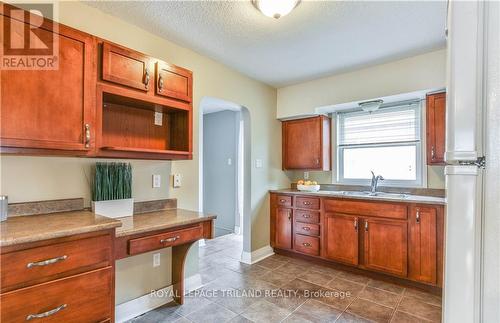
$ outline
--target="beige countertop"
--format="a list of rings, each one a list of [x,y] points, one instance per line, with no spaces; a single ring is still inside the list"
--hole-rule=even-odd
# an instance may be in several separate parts
[[[10,217],[5,221],[0,223],[0,247],[8,246],[18,244],[50,239],[114,228],[121,226],[120,221],[95,214],[89,211],[72,211],[70,212],[65,212],[35,215]]]
[[[361,200],[384,201],[394,202],[413,203],[429,204],[438,205],[446,205],[446,199],[442,197],[406,194],[402,193],[401,194],[397,193],[381,194],[376,196],[364,195],[363,196],[357,195],[346,195],[344,192],[346,191],[324,191],[312,192],[300,191],[293,189],[283,189],[279,190],[271,190],[270,192],[274,193],[289,194],[311,196],[327,197],[336,198],[357,199]]]
[[[173,227],[198,223],[209,220],[215,219],[217,216],[181,209],[171,209],[167,210],[157,211],[139,214],[132,216],[115,219],[120,221],[123,226],[116,228],[116,236],[118,237],[136,234],[158,230],[168,229]]]

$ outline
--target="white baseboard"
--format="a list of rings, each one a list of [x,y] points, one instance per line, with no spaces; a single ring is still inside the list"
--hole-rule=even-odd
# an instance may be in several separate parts
[[[268,245],[252,252],[247,252],[243,251],[242,254],[241,258],[241,262],[248,264],[254,264],[261,260],[273,255],[274,253],[273,248],[269,245]]]
[[[173,298],[167,295],[172,295],[172,286],[168,286],[157,291],[158,295],[165,295],[165,297],[153,297],[149,294],[147,294],[137,298],[118,305],[115,308],[115,319],[116,323],[121,323],[136,317],[152,310],[163,305],[173,301]],[[185,294],[202,287],[201,274],[196,274],[185,279]]]
[[[234,233],[238,235],[242,234],[241,233],[240,229],[241,230],[240,226],[235,226],[234,229]]]

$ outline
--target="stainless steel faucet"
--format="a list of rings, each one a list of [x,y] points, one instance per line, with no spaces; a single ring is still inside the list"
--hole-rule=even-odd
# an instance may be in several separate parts
[[[375,176],[374,172],[372,171],[371,170],[372,175],[371,184],[371,194],[375,194],[377,190],[378,182],[380,180],[384,180],[384,178],[380,175]]]

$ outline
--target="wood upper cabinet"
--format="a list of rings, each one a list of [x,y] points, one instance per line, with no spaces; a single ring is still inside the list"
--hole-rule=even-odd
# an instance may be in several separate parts
[[[330,154],[330,118],[323,116],[285,121],[282,122],[282,169],[287,170],[297,169],[300,170],[322,170],[326,171],[330,170],[331,161]]]
[[[111,82],[147,92],[151,89],[151,85],[153,81],[153,72],[151,64],[151,60],[148,56],[132,50],[104,42],[102,45],[102,60],[101,65],[102,79]]]
[[[324,255],[326,258],[349,264],[356,265],[358,264],[358,217],[354,216],[331,213],[325,213],[325,228],[324,232],[325,234],[325,246]]]
[[[444,165],[445,143],[446,112],[446,93],[437,93],[433,94],[427,95],[426,100],[426,123],[427,131],[426,135],[427,149],[427,165]]]
[[[155,85],[155,93],[158,95],[173,99],[189,102],[192,102],[192,72],[186,69],[169,64],[162,61],[157,61],[155,67],[155,76],[156,80]]]
[[[438,257],[437,252],[437,209],[433,207],[426,207],[414,206],[410,208],[409,231],[409,277],[413,279],[427,283],[437,284],[437,261]]]
[[[288,208],[283,208],[279,207],[276,209],[275,222],[275,248],[290,249],[292,248],[292,209]]]
[[[405,277],[407,276],[407,221],[383,220],[367,218],[364,221],[364,267]]]
[[[1,70],[1,123],[0,128],[1,146],[6,147],[13,147],[25,149],[43,149],[63,151],[71,151],[75,155],[85,155],[94,147],[94,133],[93,114],[95,103],[95,82],[96,76],[94,39],[89,35],[59,24],[57,35],[53,31],[53,23],[44,18],[44,24],[37,29],[37,36],[48,42],[58,41],[57,66],[54,70]],[[4,23],[5,33],[20,33],[31,28],[30,24],[6,16],[4,10]]]

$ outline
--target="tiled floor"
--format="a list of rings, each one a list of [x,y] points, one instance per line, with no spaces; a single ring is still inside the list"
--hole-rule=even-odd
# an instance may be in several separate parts
[[[207,242],[200,250],[200,271],[204,286],[199,290],[186,297],[185,304],[181,306],[171,303],[154,310],[133,320],[133,322],[193,322],[197,323],[246,322],[404,322],[441,322],[441,298],[427,293],[314,264],[302,260],[276,255],[267,258],[254,265],[246,265],[239,262],[242,247],[241,236],[227,235]],[[248,297],[238,297],[246,291]]]

